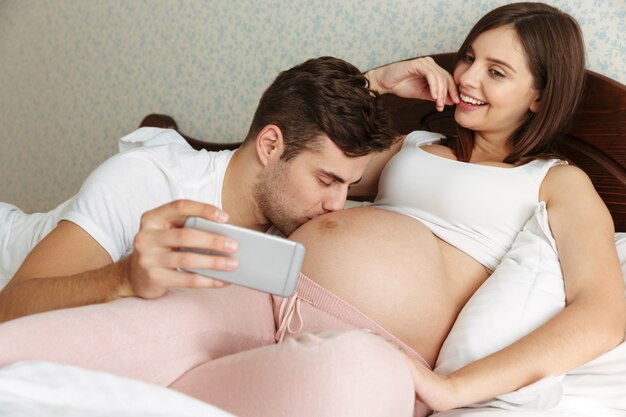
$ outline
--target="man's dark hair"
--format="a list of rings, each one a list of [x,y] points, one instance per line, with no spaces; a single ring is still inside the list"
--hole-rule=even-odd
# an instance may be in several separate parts
[[[343,60],[332,57],[319,57],[305,62],[281,73],[262,95],[244,143],[251,141],[266,125],[274,124],[282,130],[285,148],[281,158],[286,161],[294,157],[304,150],[314,150],[321,140],[320,136],[325,133],[347,156],[361,156],[388,149],[394,141],[394,133],[389,127],[387,115],[381,107],[377,94],[369,90],[367,80],[357,68]]]

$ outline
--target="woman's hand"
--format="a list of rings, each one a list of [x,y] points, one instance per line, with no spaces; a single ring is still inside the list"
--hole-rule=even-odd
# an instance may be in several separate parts
[[[463,401],[462,394],[460,387],[455,382],[453,378],[435,373],[427,368],[423,365],[414,361],[407,355],[403,353],[404,358],[407,362],[412,375],[417,399],[421,401],[435,411],[443,411],[462,406],[468,402]]]
[[[364,74],[370,83],[370,88],[381,94],[389,93],[402,97],[436,101],[436,109],[441,112],[445,105],[451,105],[459,102],[457,87],[451,74],[442,68],[429,56],[408,61],[395,62],[369,71]]]

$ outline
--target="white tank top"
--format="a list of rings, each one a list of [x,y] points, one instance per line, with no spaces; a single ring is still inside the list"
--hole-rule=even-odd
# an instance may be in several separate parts
[[[468,254],[490,270],[494,270],[512,244],[517,234],[532,215],[539,202],[539,188],[549,168],[562,161],[557,159],[545,160],[535,160],[521,166],[509,168],[467,163],[441,157],[423,150],[421,146],[439,141],[443,136],[432,132],[416,131],[406,136],[401,150],[389,161],[381,175],[378,194],[373,206],[390,210],[410,216],[422,222],[438,237]]]

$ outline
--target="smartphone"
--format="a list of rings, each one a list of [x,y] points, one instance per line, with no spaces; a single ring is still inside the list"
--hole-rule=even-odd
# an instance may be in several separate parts
[[[184,226],[225,236],[238,241],[238,251],[232,255],[228,255],[222,252],[184,248],[184,250],[208,254],[216,256],[236,256],[239,260],[239,267],[233,271],[229,271],[206,269],[189,269],[189,271],[220,280],[277,295],[285,297],[292,295],[295,290],[305,253],[305,247],[300,243],[276,236],[232,225],[214,222],[198,217],[191,216],[186,219]]]

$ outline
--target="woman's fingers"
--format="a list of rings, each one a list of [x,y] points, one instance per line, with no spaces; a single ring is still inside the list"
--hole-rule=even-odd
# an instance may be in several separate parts
[[[448,97],[445,104],[449,105],[458,104],[460,101],[460,99],[457,86],[452,75],[446,71],[445,74],[448,87]]]
[[[437,110],[441,112],[446,104],[450,105],[457,102],[457,87],[451,74],[441,67],[430,57],[414,59],[413,71],[416,77],[423,77],[426,79],[432,100],[435,101]]]
[[[458,90],[452,75],[440,66],[430,57],[421,57],[413,60],[398,62],[373,70],[368,74],[372,81],[372,85],[378,86],[379,92],[389,92],[401,97],[429,100],[435,101],[437,111],[442,111],[446,105],[451,105],[459,102]]]

